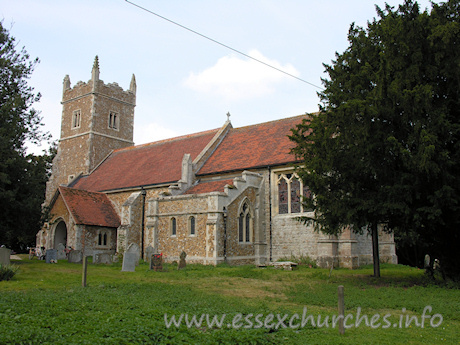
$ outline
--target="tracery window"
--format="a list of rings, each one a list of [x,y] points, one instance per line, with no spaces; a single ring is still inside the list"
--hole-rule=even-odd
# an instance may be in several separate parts
[[[238,238],[239,242],[253,242],[251,241],[252,233],[252,219],[249,205],[247,199],[242,205],[239,213],[238,222]]]
[[[307,198],[311,198],[311,192],[308,187],[309,186],[304,186],[300,178],[294,173],[281,173],[277,175],[278,199],[278,214],[294,214],[303,212],[307,212],[312,211],[305,208],[303,204],[303,197]]]

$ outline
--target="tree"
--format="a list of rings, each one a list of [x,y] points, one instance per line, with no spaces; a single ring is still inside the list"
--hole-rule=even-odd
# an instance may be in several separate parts
[[[0,220],[0,243],[16,250],[24,249],[23,247],[34,242],[35,234],[40,227],[41,206],[44,196],[46,180],[46,170],[49,163],[49,153],[42,156],[27,155],[25,146],[26,142],[40,143],[41,141],[49,139],[49,135],[41,131],[42,120],[37,111],[32,108],[32,104],[40,100],[40,94],[35,94],[32,87],[27,85],[27,81],[39,59],[30,60],[28,54],[23,48],[17,52],[15,40],[3,26],[0,21],[0,207],[2,211],[2,216]]]
[[[302,159],[304,166],[299,171],[301,177],[315,195],[314,199],[305,201],[308,207],[315,207],[314,221],[317,229],[330,234],[337,234],[350,224],[355,232],[369,231],[373,237],[374,276],[380,276],[377,229],[379,225],[412,243],[423,241],[427,245],[432,256],[441,259],[441,265],[452,274],[458,274],[460,265],[456,264],[460,219],[460,40],[460,6],[458,0],[451,0],[440,5],[432,4],[432,10],[421,12],[416,2],[407,0],[396,10],[388,5],[383,10],[376,6],[378,18],[368,23],[366,29],[351,24],[348,36],[349,46],[342,54],[337,53],[332,65],[324,65],[329,78],[323,79],[324,91],[319,93],[321,101],[320,111],[294,128],[290,137],[296,145],[292,152]]]

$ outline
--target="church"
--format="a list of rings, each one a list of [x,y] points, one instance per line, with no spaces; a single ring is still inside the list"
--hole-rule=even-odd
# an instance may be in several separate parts
[[[102,253],[123,254],[131,244],[138,244],[143,258],[147,260],[147,249],[163,254],[166,261],[177,261],[182,250],[186,253],[188,262],[216,265],[220,263],[265,265],[283,258],[298,257],[309,257],[323,267],[344,267],[353,268],[372,263],[371,237],[366,234],[358,235],[346,229],[339,237],[319,233],[295,218],[312,212],[302,205],[302,197],[311,197],[310,191],[296,175],[295,166],[299,161],[289,152],[293,144],[287,137],[294,126],[307,115],[296,116],[234,129],[228,117],[222,127],[136,146],[133,142],[134,109],[136,104],[136,81],[133,74],[129,88],[125,90],[116,83],[105,84],[99,77],[99,62],[96,56],[89,82],[77,82],[72,88],[69,76],[65,76],[63,83],[61,131],[57,154],[53,162],[52,174],[47,184],[45,206],[49,213],[47,221],[37,234],[37,247],[55,248],[59,245],[82,251],[85,257]],[[391,234],[380,233],[379,244],[381,262],[396,263],[395,244]]]

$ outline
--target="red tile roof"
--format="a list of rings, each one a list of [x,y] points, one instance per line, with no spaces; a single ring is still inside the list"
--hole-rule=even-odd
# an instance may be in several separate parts
[[[200,170],[197,174],[202,175],[222,172],[248,169],[257,167],[277,165],[296,162],[295,156],[289,153],[294,144],[289,140],[288,135],[291,134],[290,129],[301,122],[306,115],[293,117],[240,128],[231,129],[220,145]]]
[[[112,204],[105,193],[92,192],[60,186],[59,191],[67,208],[74,218],[76,224],[91,225],[117,228],[120,224],[120,219],[114,209]]]
[[[194,186],[185,192],[184,194],[200,194],[214,192],[223,192],[226,185],[233,185],[233,179],[226,179],[228,180],[212,181],[206,182],[202,182]]]
[[[178,181],[181,177],[181,173],[182,161],[184,154],[190,154],[192,160],[196,158],[218,131],[218,129],[208,131],[156,142],[148,144],[121,149],[115,151],[96,169],[88,176],[80,179],[73,187],[86,190],[99,191],[158,184]]]

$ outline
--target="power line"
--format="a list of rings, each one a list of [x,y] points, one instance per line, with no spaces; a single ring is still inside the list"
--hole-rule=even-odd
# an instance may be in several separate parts
[[[323,88],[298,77],[269,64],[262,61],[244,53],[238,50],[220,42],[207,36],[187,27],[165,17],[158,14],[135,3],[128,0],[124,0],[128,3],[151,14],[156,16],[171,23],[191,32],[213,42],[235,52],[246,57],[255,61],[289,76],[312,86],[318,88],[322,90]]]

